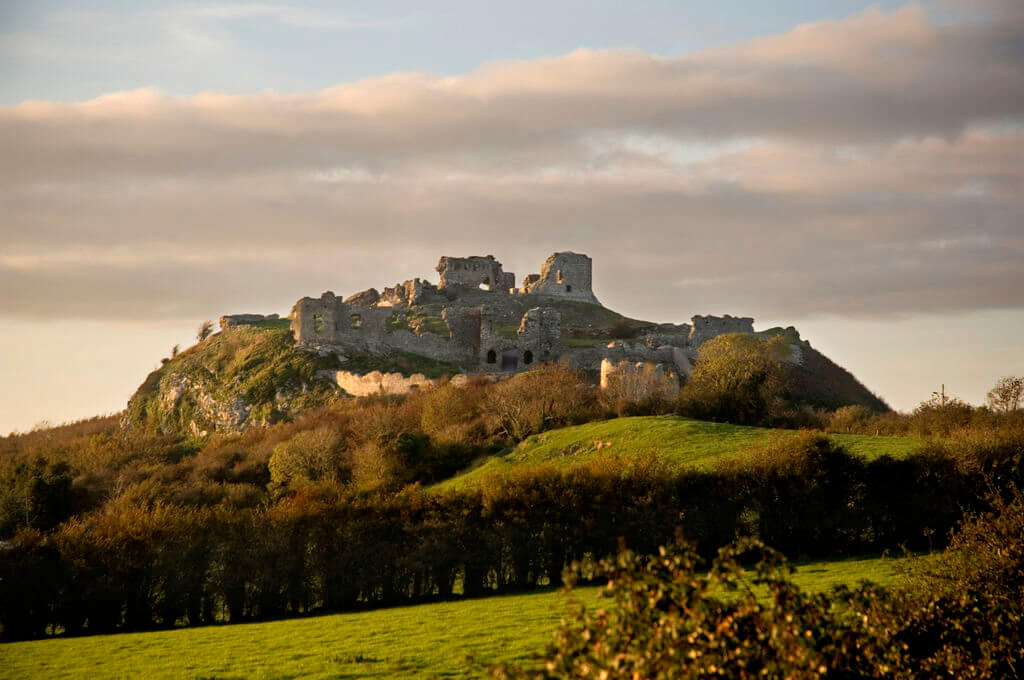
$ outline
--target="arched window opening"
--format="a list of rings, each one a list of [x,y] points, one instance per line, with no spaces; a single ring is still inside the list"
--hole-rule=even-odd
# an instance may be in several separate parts
[[[563,279],[562,270],[558,269],[560,270],[557,270],[557,283],[559,284],[563,284]]]
[[[361,328],[361,316],[358,314],[354,314],[350,316],[351,328]]]
[[[315,314],[313,318],[314,322],[314,330],[318,333],[323,332],[325,326],[322,314]]]
[[[570,285],[566,285],[566,292],[572,292],[572,286]]]
[[[531,350],[526,350],[523,356],[523,360],[524,364],[528,365],[533,362],[533,354]]]
[[[492,349],[487,352],[486,359],[486,363],[491,364],[496,364],[497,358],[496,351]]]

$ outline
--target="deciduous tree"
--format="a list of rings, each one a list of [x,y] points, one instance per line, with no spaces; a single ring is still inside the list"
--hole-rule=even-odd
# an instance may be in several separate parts
[[[1007,376],[1000,379],[987,394],[987,403],[992,410],[1005,413],[1014,412],[1020,408],[1024,397],[1024,377]]]

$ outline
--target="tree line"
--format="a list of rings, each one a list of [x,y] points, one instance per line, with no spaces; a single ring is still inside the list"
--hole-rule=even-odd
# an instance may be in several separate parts
[[[753,536],[792,556],[812,558],[939,546],[966,511],[985,509],[984,494],[1024,483],[1022,440],[1007,439],[949,449],[935,446],[900,461],[886,456],[870,461],[852,455],[823,435],[805,434],[748,460],[721,464],[709,471],[667,469],[659,460],[601,458],[582,468],[537,467],[486,480],[479,488],[441,493],[408,487],[396,493],[326,493],[312,486],[269,505],[236,508],[226,505],[190,507],[122,500],[68,521],[49,533],[24,528],[0,547],[0,620],[5,638],[137,630],[258,619],[489,594],[559,583],[564,569],[575,561],[613,554],[621,539],[639,553],[651,553],[681,531],[706,558],[738,536]]]

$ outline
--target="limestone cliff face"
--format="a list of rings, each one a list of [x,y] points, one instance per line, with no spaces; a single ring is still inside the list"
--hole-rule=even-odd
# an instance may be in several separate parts
[[[269,323],[262,327],[229,327],[165,363],[149,375],[129,401],[123,421],[125,428],[142,428],[157,432],[202,437],[215,433],[238,432],[251,425],[264,425],[290,418],[303,409],[324,405],[343,395],[334,383],[322,376],[338,365],[337,357],[316,355],[296,348],[290,332],[284,329],[282,324]]]

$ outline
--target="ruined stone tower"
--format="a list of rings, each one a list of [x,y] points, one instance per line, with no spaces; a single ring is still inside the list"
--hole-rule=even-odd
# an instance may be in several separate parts
[[[592,260],[588,255],[565,251],[552,254],[543,264],[540,275],[529,275],[524,283],[523,292],[527,293],[574,300],[596,304],[600,304],[592,290]]]
[[[515,274],[503,272],[502,265],[491,255],[483,257],[477,256],[462,258],[445,256],[440,258],[436,270],[440,276],[440,282],[438,288],[441,290],[453,287],[460,287],[508,293],[515,288]]]

